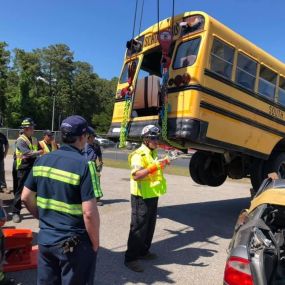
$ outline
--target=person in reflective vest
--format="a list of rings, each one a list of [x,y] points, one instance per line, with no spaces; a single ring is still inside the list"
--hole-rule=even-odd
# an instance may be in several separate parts
[[[37,138],[33,137],[35,124],[31,118],[27,118],[22,121],[21,127],[23,130],[23,134],[19,136],[16,142],[16,151],[15,149],[16,161],[17,183],[18,184],[16,189],[14,189],[14,199],[12,209],[13,216],[12,218],[14,223],[18,223],[21,222],[21,218],[20,214],[21,208],[21,194],[23,189],[24,183],[32,167],[34,162],[38,156],[44,152],[42,150],[38,150],[38,145]]]
[[[153,125],[149,125],[144,127],[141,134],[143,141],[142,146],[129,155],[129,164],[131,168],[130,186],[131,190],[131,207],[132,211],[131,216],[131,223],[126,253],[125,254],[125,265],[133,271],[142,273],[143,269],[138,261],[140,259],[155,259],[157,256],[149,251],[151,244],[155,228],[157,212],[158,197],[166,193],[166,181],[163,175],[163,169],[170,161],[167,159],[158,160],[157,149],[159,140],[160,130],[159,128]]]
[[[37,285],[57,285],[61,284],[80,285],[94,284],[94,278],[97,252],[99,245],[99,227],[100,223],[95,194],[97,190],[96,178],[93,170],[92,163],[87,161],[82,152],[86,143],[88,124],[83,117],[75,115],[65,118],[61,125],[61,132],[63,145],[57,150],[44,155],[37,159],[25,183],[22,195],[22,199],[27,208],[33,216],[39,219],[39,232],[38,237],[39,253],[38,258]]]
[[[95,130],[91,127],[89,127],[88,130],[87,142],[84,149],[84,155],[87,160],[93,163],[93,171],[95,175],[96,181],[98,185],[97,189],[99,190],[95,192],[95,194],[97,201],[97,206],[103,206],[103,201],[102,203],[101,199],[103,196],[102,188],[101,187],[100,178],[103,164],[102,157],[102,153],[100,147],[96,146],[94,141],[95,137]],[[99,162],[97,164],[97,158]]]
[[[54,137],[54,133],[49,130],[47,130],[44,132],[44,136],[43,140],[39,141],[39,149],[41,149],[43,150],[43,154],[46,154],[52,151],[54,151],[58,149],[57,144],[55,142]]]

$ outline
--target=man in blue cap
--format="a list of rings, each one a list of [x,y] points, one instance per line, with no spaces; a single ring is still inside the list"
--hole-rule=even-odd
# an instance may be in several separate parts
[[[63,145],[57,150],[44,155],[36,161],[25,183],[22,195],[22,200],[32,215],[39,219],[39,230],[38,241],[39,247],[37,284],[57,285],[61,284],[78,285],[94,284],[97,251],[99,246],[99,216],[94,193],[97,189],[96,179],[93,167],[85,158],[82,153],[87,140],[87,132],[88,126],[86,121],[82,116],[73,115],[62,121],[61,128]]]
[[[101,199],[103,195],[101,187],[100,178],[103,165],[101,148],[100,148],[99,144],[96,145],[94,141],[95,137],[95,130],[91,127],[89,126],[87,131],[88,133],[87,142],[84,149],[84,155],[88,161],[89,161],[93,162],[94,168],[94,172],[96,172],[96,176],[98,185],[98,191],[94,192],[97,200],[97,206],[103,206],[103,201],[102,203]]]

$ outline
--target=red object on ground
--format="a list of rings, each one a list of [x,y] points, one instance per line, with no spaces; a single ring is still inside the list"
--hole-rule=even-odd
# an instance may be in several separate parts
[[[37,258],[38,246],[32,246],[32,240],[33,238],[32,231],[27,229],[3,229],[4,238],[5,258],[5,262],[3,266],[4,272],[10,272],[37,268]]]

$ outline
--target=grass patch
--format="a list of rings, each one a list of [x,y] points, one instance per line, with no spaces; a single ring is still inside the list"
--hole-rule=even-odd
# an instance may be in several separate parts
[[[165,174],[176,175],[185,176],[189,176],[189,172],[188,168],[184,167],[174,166],[167,166],[165,170],[164,171]],[[127,161],[121,160],[117,160],[106,158],[104,160],[104,165],[108,167],[125,169],[129,169],[129,166]]]

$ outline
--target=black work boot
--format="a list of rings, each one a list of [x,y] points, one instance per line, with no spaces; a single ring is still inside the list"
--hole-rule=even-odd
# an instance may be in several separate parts
[[[141,266],[137,260],[133,260],[135,261],[124,262],[125,266],[129,268],[131,270],[135,272],[143,272],[144,270]]]
[[[154,253],[148,251],[145,255],[139,256],[139,259],[146,260],[153,260],[157,259],[157,255]]]

